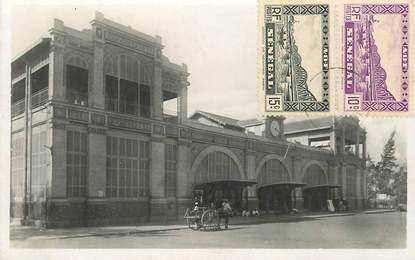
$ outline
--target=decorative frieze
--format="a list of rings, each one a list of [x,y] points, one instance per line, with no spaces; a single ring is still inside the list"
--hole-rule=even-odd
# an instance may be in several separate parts
[[[54,117],[61,118],[66,118],[66,108],[65,108],[54,106],[53,109],[53,113]]]
[[[81,111],[79,110],[69,109],[68,116],[68,118],[73,120],[85,122],[89,122],[89,113],[87,112]]]
[[[156,124],[153,124],[153,134],[160,135],[164,136],[165,134],[165,130],[164,126]]]
[[[91,122],[92,124],[101,125],[105,125],[105,116],[101,114],[91,113]]]
[[[125,128],[138,130],[141,131],[150,133],[151,131],[151,124],[146,122],[138,121],[135,120],[118,118],[118,117],[109,116],[108,119],[108,126]]]
[[[168,127],[167,125],[165,129],[166,133],[166,136],[174,137],[178,137],[179,133],[179,128],[177,127],[168,125]]]
[[[138,41],[137,40],[129,39],[122,35],[121,34],[110,31],[105,31],[104,34],[104,39],[109,42],[115,43],[115,44],[124,46],[128,48],[133,49],[143,54],[148,55],[154,57],[155,55],[155,49],[156,48],[145,45]]]

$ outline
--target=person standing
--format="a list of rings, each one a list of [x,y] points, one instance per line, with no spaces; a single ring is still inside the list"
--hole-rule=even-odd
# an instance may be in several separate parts
[[[223,213],[225,218],[225,229],[228,229],[229,219],[229,215],[231,214],[232,210],[232,209],[227,199],[224,199],[224,200],[222,204]]]

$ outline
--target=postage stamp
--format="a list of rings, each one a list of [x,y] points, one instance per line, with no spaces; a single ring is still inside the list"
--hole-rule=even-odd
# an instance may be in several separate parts
[[[410,93],[409,88],[409,36],[411,28],[409,28],[409,4],[345,4],[344,9],[343,40],[343,77],[344,111],[371,112],[409,112]]]
[[[265,108],[265,114],[276,112],[330,112],[329,79],[330,74],[329,67],[329,4],[309,4],[295,5],[273,4],[263,4],[261,8],[259,20],[262,24],[263,39],[262,44],[262,80]]]

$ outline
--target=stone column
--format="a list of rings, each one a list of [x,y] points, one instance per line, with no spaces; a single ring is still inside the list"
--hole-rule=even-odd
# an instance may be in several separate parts
[[[187,86],[183,86],[180,91],[180,93],[178,105],[178,115],[179,123],[182,123],[186,122],[187,118]]]
[[[93,47],[94,52],[93,57],[93,67],[91,72],[90,70],[90,75],[92,76],[92,80],[93,84],[89,88],[89,101],[91,107],[104,109],[105,105],[105,100],[104,75],[103,70],[104,72],[104,51],[103,44],[104,46],[103,33],[103,29],[99,26],[94,25],[93,28],[95,32],[94,36]]]
[[[362,144],[363,142],[362,149],[362,157],[366,164],[366,132],[364,132],[363,135],[363,139]]]
[[[167,202],[165,198],[165,145],[163,142],[163,138],[158,136],[152,136],[151,143],[151,162],[150,185],[151,204],[150,217],[150,221],[154,222],[165,221],[167,220]]]
[[[191,141],[186,139],[179,139],[178,144],[178,157],[177,180],[178,211],[177,213],[179,218],[184,216],[186,209],[191,207],[193,201],[192,198],[192,190],[191,183],[192,185],[191,164]]]
[[[343,197],[349,196],[350,195],[346,193],[347,185],[347,175],[346,177],[347,173],[346,167],[343,163],[341,167],[342,184],[342,195],[341,193],[342,197]]]
[[[251,143],[246,151],[245,156],[246,165],[245,168],[246,174],[246,178],[250,180],[257,180],[256,171],[256,163],[255,152],[252,148],[252,143]],[[247,205],[247,210],[256,210],[259,208],[257,195],[256,190],[256,186],[254,185],[250,185],[252,186],[247,187],[248,197]]]
[[[104,200],[106,188],[106,135],[105,128],[94,127],[88,127],[88,164],[87,187],[87,197],[88,201],[87,214],[87,221],[88,225],[105,225],[109,223],[109,220],[107,216],[102,214],[106,208],[106,204]]]
[[[52,155],[51,167],[52,171],[51,186],[51,195],[52,199],[57,198],[66,198],[66,132],[65,123],[54,120],[51,125],[51,133],[52,145],[51,149]]]
[[[64,50],[65,46],[64,42],[65,34],[63,33],[64,29],[64,23],[57,19],[55,19],[53,28],[49,31],[52,36],[52,40],[51,47],[49,55],[49,88],[48,90],[49,94],[49,98],[58,101],[65,101],[65,88],[63,83],[64,75]]]
[[[295,156],[293,156],[292,159],[292,175],[293,173],[292,180],[295,182],[303,183],[304,181],[303,180],[304,176],[302,174],[302,161],[301,157]],[[303,197],[302,190],[301,188],[296,188],[292,191],[296,194],[294,195],[295,199],[295,207],[298,209],[303,209],[304,207],[304,201]]]
[[[356,188],[356,197],[355,202],[356,200],[356,206],[357,208],[361,208],[362,204],[361,203],[362,199],[361,194],[361,176],[362,172],[360,168],[357,168],[356,171],[356,184],[355,182]]]
[[[159,120],[163,120],[162,109],[163,96],[162,85],[162,63],[161,59],[157,59],[155,60],[154,73],[154,78],[152,96],[152,105],[151,103],[153,113],[152,118]]]

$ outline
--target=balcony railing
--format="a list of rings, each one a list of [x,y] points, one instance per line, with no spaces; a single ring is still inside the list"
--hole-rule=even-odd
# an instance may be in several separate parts
[[[48,88],[45,88],[37,92],[32,95],[31,100],[32,108],[38,107],[38,106],[42,105],[47,102],[48,98]]]
[[[33,94],[31,98],[31,107],[34,108],[38,107],[46,103],[48,99],[48,90],[49,89],[45,88]],[[11,116],[13,117],[21,114],[24,113],[25,105],[25,101],[26,100],[22,99],[12,104],[11,109]]]
[[[25,101],[26,100],[22,99],[12,104],[11,109],[11,116],[14,117],[18,115],[23,113],[25,109]]]

